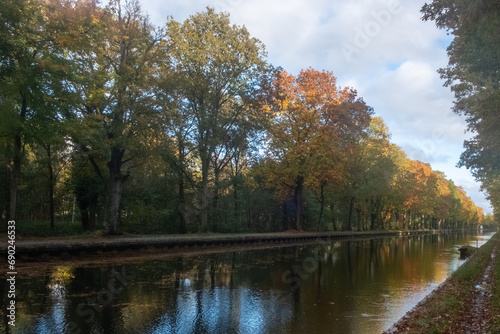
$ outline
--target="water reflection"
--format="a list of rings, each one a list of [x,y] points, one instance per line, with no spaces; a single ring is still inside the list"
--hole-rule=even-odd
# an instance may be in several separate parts
[[[6,323],[0,324],[0,332],[5,333],[253,333],[376,333],[388,327],[440,283],[461,264],[457,249],[461,244],[483,244],[491,235],[474,236],[461,233],[452,234],[322,243],[316,245],[284,247],[265,250],[235,252],[147,261],[140,263],[115,264],[101,267],[55,267],[45,275],[33,277],[19,272],[17,284],[18,288],[16,328],[8,328]]]

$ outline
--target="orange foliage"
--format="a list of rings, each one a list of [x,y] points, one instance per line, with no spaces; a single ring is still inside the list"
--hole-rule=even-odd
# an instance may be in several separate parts
[[[289,185],[280,191],[282,197],[293,187],[293,183],[298,175],[305,176],[305,184],[316,185],[323,182],[329,182],[342,179],[342,156],[347,151],[339,146],[345,141],[347,136],[361,132],[369,123],[371,110],[362,100],[357,98],[357,94],[354,90],[347,88],[341,88],[336,85],[337,78],[329,71],[318,71],[310,68],[300,72],[297,78],[285,71],[277,73],[271,89],[267,104],[262,108],[272,114],[272,124],[269,134],[269,154],[277,163],[271,177],[276,185]]]

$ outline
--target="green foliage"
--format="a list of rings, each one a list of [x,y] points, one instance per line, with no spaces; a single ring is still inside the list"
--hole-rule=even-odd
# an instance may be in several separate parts
[[[436,0],[422,8],[425,20],[434,20],[438,27],[450,31],[455,38],[448,49],[449,61],[448,67],[440,70],[441,77],[446,80],[445,85],[450,87],[456,97],[454,109],[455,113],[466,115],[469,130],[475,135],[472,139],[465,142],[465,150],[462,154],[460,164],[470,169],[477,179],[482,182],[483,188],[487,190],[496,213],[498,211],[500,199],[498,189],[498,184],[500,176],[500,118],[498,112],[498,106],[500,102],[500,74],[498,70],[500,66],[500,42],[498,38],[498,32],[500,28],[500,4],[496,1],[464,1]]]
[[[209,202],[213,201],[216,212],[218,206],[221,177],[232,164],[247,150],[249,141],[258,125],[259,109],[255,107],[256,90],[266,69],[264,45],[258,40],[251,37],[246,28],[231,25],[228,14],[216,13],[214,9],[208,8],[205,12],[195,14],[182,23],[171,20],[167,23],[167,35],[166,48],[169,55],[176,88],[172,92],[171,99],[177,101],[176,106],[180,115],[180,121],[175,122],[173,128],[179,149],[178,156],[178,168],[183,168],[185,142],[191,142],[200,161],[201,180],[199,185],[201,230],[208,231]],[[212,223],[217,229],[217,212],[212,217]],[[209,183],[214,186],[210,190]]]

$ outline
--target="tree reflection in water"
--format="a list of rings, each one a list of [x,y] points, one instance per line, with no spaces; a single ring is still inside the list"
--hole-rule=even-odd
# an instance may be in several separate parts
[[[301,333],[305,332],[326,333],[360,333],[380,331],[388,327],[444,279],[460,264],[458,246],[476,242],[477,236],[462,233],[324,243],[320,245],[286,246],[270,249],[205,255],[109,265],[102,267],[54,267],[52,274],[35,277],[19,277],[19,291],[16,327],[12,332],[16,334],[51,333],[187,333]],[[282,277],[288,272],[301,281],[296,289]],[[293,274],[293,268],[302,268],[304,272]],[[0,324],[0,332],[6,332],[5,324]],[[480,244],[485,242],[489,236],[482,236]]]

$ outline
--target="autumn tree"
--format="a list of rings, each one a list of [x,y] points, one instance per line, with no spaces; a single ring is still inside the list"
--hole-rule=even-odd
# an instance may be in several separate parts
[[[445,220],[450,214],[453,204],[452,192],[451,191],[449,181],[442,172],[436,172],[437,177],[437,181],[435,184],[434,192],[435,200],[433,201],[432,228],[440,229]]]
[[[449,212],[447,217],[445,226],[447,228],[452,226],[459,221],[459,218],[462,206],[458,188],[457,187],[454,183],[453,181],[449,180],[448,183],[448,187],[450,191],[450,196],[451,204]]]
[[[409,189],[404,205],[408,220],[408,226],[411,227],[413,223],[413,216],[425,209],[425,198],[424,198],[426,187],[427,179],[431,176],[432,170],[428,164],[413,160],[409,160],[409,165],[405,175],[406,183],[409,187]]]
[[[330,72],[311,69],[302,70],[296,78],[284,71],[278,72],[270,92],[270,97],[265,108],[271,118],[271,125],[268,131],[268,156],[277,162],[270,165],[270,181],[274,182],[283,201],[289,196],[293,199],[292,203],[294,227],[299,231],[301,224],[304,197],[304,186],[308,184],[319,184],[320,187],[338,175],[340,169],[337,162],[342,159],[342,151],[354,137],[358,136],[366,127],[370,119],[371,110],[353,89],[337,87],[335,76]]]

